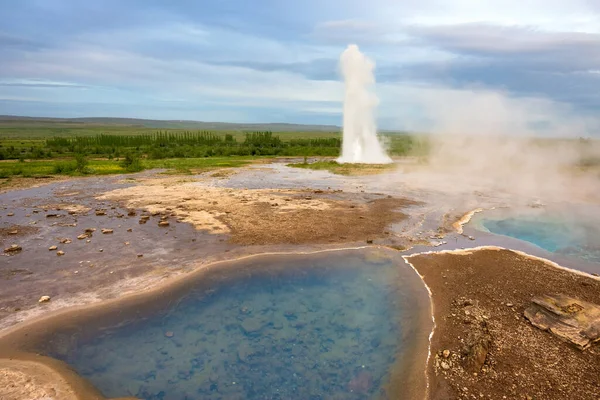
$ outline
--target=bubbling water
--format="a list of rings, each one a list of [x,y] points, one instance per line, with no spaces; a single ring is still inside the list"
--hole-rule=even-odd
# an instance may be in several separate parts
[[[373,74],[374,64],[368,57],[361,53],[357,45],[349,45],[340,58],[341,71],[345,81],[345,89],[342,153],[337,162],[344,163],[386,164],[392,162],[391,158],[384,151],[377,137],[374,113],[378,100],[375,94],[370,91],[370,87],[376,82]]]

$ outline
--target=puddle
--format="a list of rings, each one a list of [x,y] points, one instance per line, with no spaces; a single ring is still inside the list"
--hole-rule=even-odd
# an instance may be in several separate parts
[[[505,209],[491,210],[476,216],[473,220],[473,226],[478,229],[498,235],[506,236],[530,243],[546,251],[556,255],[578,259],[586,262],[600,264],[600,240],[599,235],[600,211],[597,207],[587,206],[572,206],[562,207],[518,209]]]
[[[429,298],[421,280],[396,252],[378,249],[325,252],[308,255],[285,255],[253,257],[208,269],[170,287],[109,306],[68,314],[16,331],[1,342],[4,348],[19,348],[52,356],[66,362],[108,397],[133,396],[143,399],[314,399],[335,398],[346,399],[395,398],[413,389],[422,394],[425,389],[423,380],[431,322]]]

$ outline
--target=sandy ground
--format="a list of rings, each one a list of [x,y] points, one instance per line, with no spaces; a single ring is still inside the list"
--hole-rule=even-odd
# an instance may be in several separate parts
[[[532,296],[561,293],[600,305],[600,280],[575,274],[559,269],[544,262],[506,250],[481,250],[479,251],[415,255],[406,258],[421,275],[431,291],[436,325],[431,344],[432,355],[428,368],[431,388],[430,399],[467,399],[478,398],[501,399],[568,399],[595,400],[600,398],[600,348],[596,345],[585,351],[581,351],[549,334],[534,327],[523,317],[523,310],[529,306]],[[488,353],[481,369],[470,364],[473,346],[487,338],[491,339]],[[449,357],[444,357],[443,350],[449,350]]]
[[[180,221],[192,224],[196,229],[218,234],[229,234],[231,243],[246,245],[324,243],[368,241],[389,235],[386,226],[406,219],[405,215],[398,210],[417,203],[410,200],[381,195],[361,196],[354,194],[345,194],[340,190],[317,190],[235,189],[203,186],[194,181],[190,182],[180,178],[150,179],[132,187],[114,190],[103,195],[98,199],[124,202],[127,207],[146,210],[151,213],[171,214]]]
[[[78,400],[78,398],[68,383],[58,374],[54,370],[43,364],[25,361],[0,360],[0,388],[3,390],[0,392],[2,400]]]

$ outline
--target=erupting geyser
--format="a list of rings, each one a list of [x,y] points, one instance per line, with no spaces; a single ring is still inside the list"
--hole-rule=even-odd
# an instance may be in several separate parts
[[[377,137],[374,115],[374,110],[378,102],[377,96],[368,89],[376,82],[373,73],[374,63],[361,53],[357,45],[350,45],[342,54],[340,60],[341,69],[345,82],[345,91],[343,125],[343,134],[342,153],[337,161],[341,163],[351,163],[384,164],[393,162],[383,149]]]

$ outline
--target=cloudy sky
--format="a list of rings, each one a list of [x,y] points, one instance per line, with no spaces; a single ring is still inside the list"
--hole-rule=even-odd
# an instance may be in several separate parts
[[[600,0],[257,0],[171,0],[106,0],[100,1],[58,0],[0,0],[0,114],[71,117],[84,116],[109,116],[239,122],[279,122],[341,124],[343,90],[338,67],[339,55],[349,43],[356,43],[376,64],[376,91],[380,99],[378,122],[382,128],[395,129],[525,133],[557,135],[597,134],[600,129]]]

